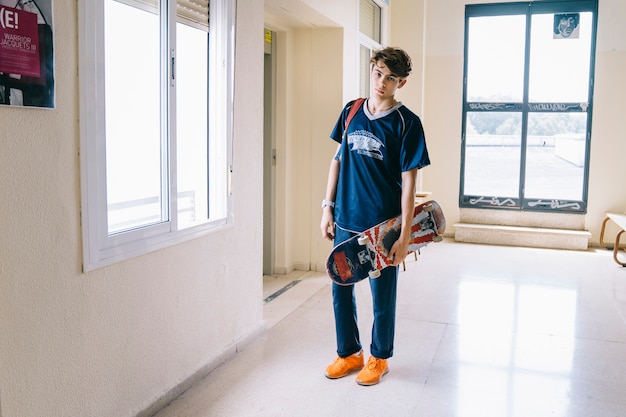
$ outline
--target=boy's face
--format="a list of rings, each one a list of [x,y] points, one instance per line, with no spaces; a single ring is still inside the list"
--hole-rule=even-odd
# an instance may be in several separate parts
[[[370,81],[371,94],[377,96],[382,99],[386,99],[393,98],[397,89],[403,87],[407,80],[392,74],[385,64],[382,60],[379,60],[371,66]]]

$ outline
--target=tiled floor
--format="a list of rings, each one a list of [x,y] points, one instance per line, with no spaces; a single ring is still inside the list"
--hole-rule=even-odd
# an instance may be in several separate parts
[[[329,280],[322,274],[296,274],[300,282],[266,304],[266,319],[270,329],[231,361],[221,366],[159,413],[157,417],[331,416],[462,417],[621,417],[626,414],[626,270],[613,262],[610,250],[578,252],[462,244],[446,241],[423,248],[419,261],[407,257],[407,271],[400,274],[395,354],[389,361],[390,371],[377,386],[363,387],[354,383],[354,374],[339,380],[329,380],[323,376],[324,367],[336,356]],[[361,338],[365,346],[369,346],[371,319],[371,299],[367,282],[357,284]],[[282,285],[276,281],[273,288],[268,287],[268,296]]]

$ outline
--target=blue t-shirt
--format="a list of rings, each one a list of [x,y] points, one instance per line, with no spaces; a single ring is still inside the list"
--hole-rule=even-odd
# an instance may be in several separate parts
[[[342,142],[344,124],[353,101],[345,106],[330,136],[335,141],[343,145],[335,158],[341,161],[337,187],[334,217],[338,226],[347,230],[359,232],[401,213],[402,172],[424,167],[430,164],[422,125],[419,117],[401,103],[383,113],[373,115],[367,110],[367,100],[353,117],[347,130],[346,140]]]

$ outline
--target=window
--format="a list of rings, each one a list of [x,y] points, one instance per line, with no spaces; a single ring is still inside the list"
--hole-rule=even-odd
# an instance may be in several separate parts
[[[234,0],[211,0],[209,21],[209,0],[91,0],[80,2],[81,158],[84,269],[89,270],[186,240],[225,226],[231,222],[229,179],[232,169],[231,156],[234,36]]]
[[[359,41],[360,45],[359,52],[359,72],[360,76],[359,87],[359,91],[360,97],[369,97],[369,87],[370,60],[372,51],[381,47],[382,37],[383,7],[373,0],[360,0],[359,7]]]
[[[593,78],[597,0],[565,1],[550,1],[466,6],[464,89],[460,206],[465,207],[570,212],[586,213],[589,151],[593,105]]]
[[[377,3],[372,0],[360,0],[359,26],[360,32],[370,39],[380,44],[381,42],[381,8]]]
[[[522,279],[512,283],[488,279],[464,278],[459,282],[457,304],[457,317],[458,329],[455,353],[458,364],[454,377],[458,386],[470,386],[480,379],[489,380],[486,393],[497,387],[498,394],[491,397],[485,407],[477,407],[476,394],[473,390],[460,390],[452,402],[458,412],[450,415],[497,415],[501,416],[538,415],[543,414],[525,410],[524,404],[534,396],[549,392],[550,403],[541,402],[541,408],[549,411],[552,416],[564,417],[570,415],[570,404],[564,398],[570,398],[577,372],[575,363],[577,354],[576,335],[580,299],[576,289],[544,283],[539,284]],[[476,335],[482,333],[489,341],[481,343],[481,349],[476,345]],[[485,410],[484,414],[468,412],[468,410]],[[558,338],[550,336],[558,333]]]

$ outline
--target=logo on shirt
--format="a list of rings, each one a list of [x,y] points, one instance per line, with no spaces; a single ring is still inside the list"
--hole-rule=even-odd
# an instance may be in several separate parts
[[[348,134],[348,143],[351,151],[356,151],[358,154],[378,159],[383,161],[383,155],[381,149],[384,145],[370,132],[363,130],[358,130]]]

